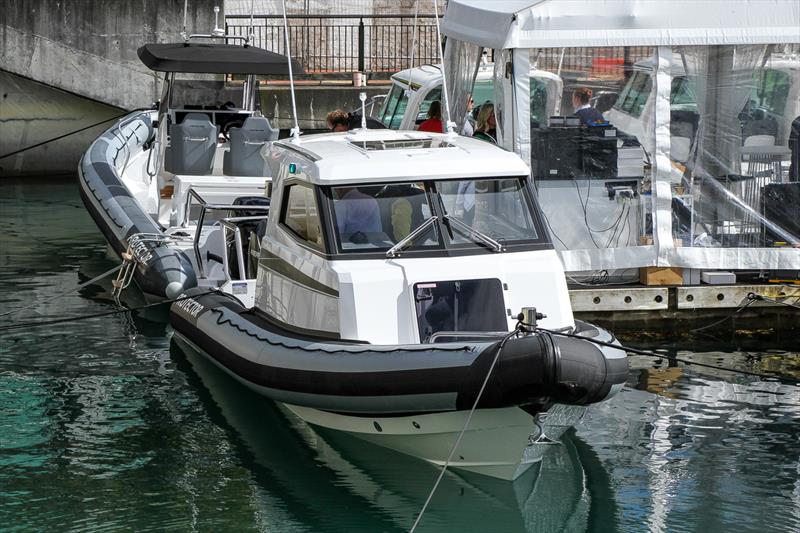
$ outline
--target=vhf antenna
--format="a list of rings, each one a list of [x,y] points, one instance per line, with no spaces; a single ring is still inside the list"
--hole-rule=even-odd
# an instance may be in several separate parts
[[[282,0],[283,17],[284,25],[285,44],[287,56],[288,66],[290,81],[290,88],[292,104],[292,108],[294,121],[294,127],[291,131],[293,142],[298,143],[300,142],[300,130],[297,116],[296,107],[295,90],[293,78],[292,61],[288,31],[288,26],[285,2],[285,0]]]

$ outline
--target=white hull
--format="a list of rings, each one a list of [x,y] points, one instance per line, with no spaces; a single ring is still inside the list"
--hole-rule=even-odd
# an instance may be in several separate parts
[[[540,432],[534,421],[534,417],[517,407],[498,409],[483,409],[475,412],[449,466],[505,480],[514,480],[542,458],[551,444],[536,443]],[[290,411],[309,424],[344,432],[372,443],[416,457],[440,466],[444,464],[468,416],[468,411],[463,411],[395,417],[360,417],[343,415],[295,405],[283,404]],[[557,439],[572,425],[580,419],[585,411],[583,407],[556,406],[542,424],[548,439]]]

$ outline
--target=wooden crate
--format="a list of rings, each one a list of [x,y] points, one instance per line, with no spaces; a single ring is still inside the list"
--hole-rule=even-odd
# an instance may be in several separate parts
[[[642,267],[640,270],[640,282],[644,285],[652,286],[679,285],[683,284],[682,267]]]

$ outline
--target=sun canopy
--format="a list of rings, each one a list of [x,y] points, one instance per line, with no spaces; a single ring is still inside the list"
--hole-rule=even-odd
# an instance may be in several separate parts
[[[170,72],[224,74],[237,74],[288,75],[288,66],[287,57],[257,47],[226,44],[206,43],[150,43],[139,48],[137,53],[141,61],[153,71]],[[303,68],[293,59],[292,66],[294,74],[303,73]]]
[[[763,44],[800,42],[800,3],[796,0],[449,0],[442,26],[443,33],[449,37],[494,49],[608,46],[661,46]]]

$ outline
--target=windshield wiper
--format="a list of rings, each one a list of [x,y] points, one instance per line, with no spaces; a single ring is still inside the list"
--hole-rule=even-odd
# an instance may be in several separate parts
[[[470,226],[460,220],[449,215],[444,215],[444,219],[451,224],[462,233],[469,237],[474,241],[480,244],[483,244],[490,248],[492,251],[497,253],[506,251],[505,246],[499,242]]]
[[[434,215],[429,218],[408,235],[399,241],[386,252],[386,258],[394,258],[399,256],[402,251],[421,235],[427,231],[438,219],[438,217]]]

